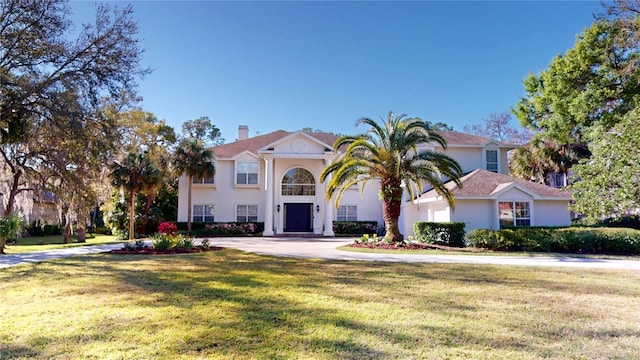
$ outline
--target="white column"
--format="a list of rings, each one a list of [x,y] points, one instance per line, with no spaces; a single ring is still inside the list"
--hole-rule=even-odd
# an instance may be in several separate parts
[[[334,206],[333,201],[329,200],[327,203],[325,200],[324,209],[324,227],[323,236],[333,237],[335,235],[333,231],[333,212]],[[326,195],[326,190],[329,182],[331,179],[332,175],[329,175],[324,183],[324,192]],[[325,167],[327,167],[331,164],[331,159],[325,157],[324,162]]]
[[[274,208],[273,199],[273,158],[265,158],[265,212],[264,227],[263,236],[274,236],[273,225],[273,212]]]

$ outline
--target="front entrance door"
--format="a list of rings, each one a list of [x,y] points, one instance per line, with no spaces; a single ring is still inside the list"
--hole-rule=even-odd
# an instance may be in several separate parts
[[[284,203],[284,225],[285,223],[284,232],[312,232],[312,217],[313,203]]]

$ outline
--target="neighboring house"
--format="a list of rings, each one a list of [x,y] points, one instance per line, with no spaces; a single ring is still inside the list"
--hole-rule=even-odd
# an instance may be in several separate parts
[[[278,131],[250,138],[247,126],[239,126],[238,141],[213,147],[216,175],[210,179],[194,179],[192,191],[192,221],[200,222],[262,221],[265,225],[265,237],[290,233],[312,233],[318,235],[333,236],[332,221],[373,220],[383,225],[381,203],[378,197],[378,182],[369,182],[362,193],[357,185],[346,191],[337,209],[325,196],[326,183],[318,181],[321,171],[341,154],[331,150],[337,136],[331,133]],[[463,179],[464,189],[452,189],[457,205],[454,212],[444,205],[441,199],[429,190],[413,201],[405,196],[400,221],[401,230],[406,236],[413,233],[412,224],[417,221],[461,221],[467,224],[466,229],[484,228],[497,229],[501,224],[506,224],[508,215],[515,225],[563,225],[569,223],[568,193],[539,184],[525,185],[523,181],[507,176],[508,170],[507,152],[515,147],[482,137],[456,132],[440,132],[448,144],[446,153],[458,161],[467,174]],[[187,204],[188,176],[180,176],[179,183],[178,221],[187,221]],[[431,144],[424,144],[419,148],[442,151],[441,147]],[[527,205],[529,210],[527,223],[522,215]],[[483,187],[475,189],[480,183]]]
[[[569,180],[569,176],[563,173],[557,172],[551,172],[546,176],[545,180],[545,184],[555,188],[561,188],[565,187],[570,184]]]
[[[58,199],[55,194],[48,191],[42,191],[39,196],[34,197],[30,203],[22,208],[20,208],[20,204],[17,204],[18,207],[17,212],[23,215],[26,222],[30,223],[38,220],[47,224],[60,224],[60,218],[58,208]],[[4,213],[4,201],[3,194],[0,194],[0,215]]]

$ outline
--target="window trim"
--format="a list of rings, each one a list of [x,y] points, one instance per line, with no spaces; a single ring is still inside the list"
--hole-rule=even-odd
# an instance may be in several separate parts
[[[215,222],[215,204],[211,203],[207,204],[199,203],[201,204],[192,204],[192,206],[191,221],[195,223],[195,222],[202,223],[208,223]],[[203,212],[202,215],[196,215],[196,206],[212,207],[212,210],[210,214],[210,215],[206,215],[205,208],[203,208]],[[196,216],[202,217],[201,221],[197,220],[196,221]],[[206,218],[209,216],[212,218],[211,221],[207,221]]]
[[[316,179],[312,172],[302,167],[293,167],[285,172],[282,176],[280,184],[280,192],[281,196],[316,196],[317,190],[317,184]],[[289,183],[284,181],[288,174],[294,170],[302,170],[306,172],[312,182],[313,183],[307,183],[295,182]],[[301,194],[296,194],[296,189],[300,190]],[[285,192],[285,188],[292,190]],[[292,179],[296,179],[293,176]]]
[[[498,216],[498,228],[503,229],[507,227],[529,227],[534,226],[533,215],[533,202],[529,200],[498,200],[498,206],[497,210]],[[511,217],[511,224],[503,226],[502,224],[501,211],[502,213],[501,206],[499,206],[503,203],[510,204],[511,208],[510,210],[512,214]],[[518,216],[517,205],[518,203],[523,204],[527,204],[526,212],[528,216]],[[528,225],[518,225],[518,220],[528,220]]]
[[[340,205],[336,211],[336,221],[358,221],[358,206],[353,204],[346,204],[344,205]],[[344,219],[341,220],[339,217],[339,213],[341,208],[345,208],[345,212]],[[351,215],[355,215],[355,219],[350,219],[349,208],[354,208],[355,210],[355,214],[351,214]]]
[[[489,169],[489,164],[495,164],[496,168],[495,174],[496,173],[500,173],[500,152],[498,148],[488,147],[490,148],[485,148],[484,155],[485,170],[493,172],[495,171]],[[494,162],[489,162],[488,155],[489,150],[490,151],[495,152],[496,156],[496,161]]]
[[[236,222],[258,222],[259,206],[259,205],[254,203],[252,204],[236,204],[235,209],[235,214]],[[239,207],[243,206],[247,208],[247,215],[245,216],[246,220],[240,220],[239,217]],[[249,207],[251,206],[255,206],[256,210],[255,216],[255,220],[249,220]]]
[[[259,180],[260,170],[260,165],[259,161],[236,160],[234,163],[234,186],[239,187],[253,187],[251,188],[259,187],[260,179]],[[249,172],[243,173],[238,172],[239,164],[242,163],[255,164],[256,168],[256,173]],[[238,183],[238,174],[246,174],[247,183]],[[249,174],[256,174],[256,183],[249,183]]]
[[[196,186],[200,186],[215,187],[216,183],[216,179],[217,171],[211,178],[211,182],[203,181],[208,179],[200,178],[194,176],[192,180],[191,185]],[[211,161],[211,162],[215,167],[215,162]],[[197,182],[195,181],[199,179],[202,181]]]

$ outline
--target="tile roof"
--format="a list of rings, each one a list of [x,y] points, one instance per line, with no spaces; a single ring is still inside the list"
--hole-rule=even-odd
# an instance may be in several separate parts
[[[445,139],[448,145],[452,145],[483,146],[490,142],[494,142],[501,146],[512,146],[512,144],[508,144],[493,140],[488,138],[455,131],[435,131],[439,134]]]
[[[217,158],[231,158],[245,151],[249,151],[257,155],[258,150],[296,132],[280,130],[274,132],[245,139],[213,147],[212,150]],[[487,138],[454,131],[437,131],[445,140],[448,146],[462,145],[463,146],[483,146],[493,140]],[[338,136],[332,133],[316,132],[307,132],[306,134],[325,144],[332,146]],[[497,142],[500,146],[510,147],[512,145],[503,143]]]
[[[216,146],[211,148],[217,158],[231,158],[245,151],[249,151],[257,155],[259,149],[284,138],[294,133],[281,130],[274,132],[245,139],[226,144]],[[338,136],[330,133],[308,132],[306,134],[325,144],[332,146]]]
[[[481,169],[477,169],[461,177],[462,188],[457,187],[452,181],[446,183],[447,188],[451,191],[454,197],[490,197],[513,184],[525,189],[530,192],[544,198],[548,198],[567,199],[571,196],[570,192],[561,190],[553,187],[520,179],[510,176],[496,173]],[[432,189],[419,196],[422,199],[437,196],[437,192]]]

